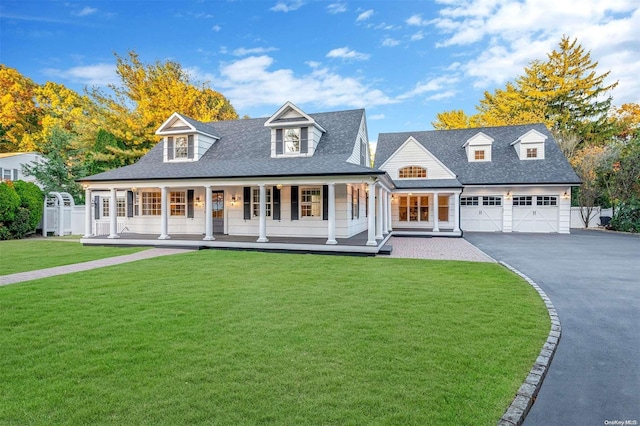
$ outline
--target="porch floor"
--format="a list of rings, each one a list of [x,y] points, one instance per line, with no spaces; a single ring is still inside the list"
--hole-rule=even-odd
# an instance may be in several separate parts
[[[121,233],[118,238],[110,238],[103,236],[82,237],[81,242],[86,245],[146,246],[161,247],[175,247],[199,249],[211,248],[220,249],[242,249],[272,251],[295,251],[313,253],[345,253],[369,255],[384,254],[390,254],[391,250],[390,246],[385,245],[391,234],[385,234],[381,240],[376,240],[377,246],[367,246],[369,232],[365,231],[349,238],[337,238],[337,244],[331,245],[326,244],[327,238],[295,237],[284,237],[268,236],[268,242],[256,243],[257,236],[233,236],[221,234],[214,234],[215,240],[207,241],[203,240],[204,235],[190,234],[170,234],[170,239],[160,240],[158,234]]]

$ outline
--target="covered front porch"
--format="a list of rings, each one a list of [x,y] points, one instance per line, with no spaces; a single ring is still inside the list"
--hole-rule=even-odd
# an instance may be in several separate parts
[[[462,235],[460,224],[460,199],[461,189],[447,189],[406,188],[393,190],[391,201],[391,222],[394,236],[427,236],[458,237]]]
[[[160,234],[145,234],[126,232],[121,232],[116,240],[105,235],[101,236],[86,236],[81,239],[81,244],[90,245],[143,246],[164,247],[176,247],[198,249],[230,249],[284,252],[331,253],[370,255],[383,254],[390,254],[392,248],[386,244],[391,236],[390,233],[383,234],[383,238],[376,240],[376,245],[368,244],[368,232],[365,231],[348,238],[337,238],[337,244],[327,245],[326,238],[300,237],[270,237],[267,242],[257,242],[254,236],[237,236],[221,234],[216,234],[214,240],[204,240],[203,235],[185,234],[172,234],[171,239],[159,239]]]

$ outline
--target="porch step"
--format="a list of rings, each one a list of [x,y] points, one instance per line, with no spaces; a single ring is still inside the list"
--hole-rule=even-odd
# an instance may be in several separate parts
[[[393,249],[392,245],[386,244],[382,246],[377,254],[380,255],[391,255]]]

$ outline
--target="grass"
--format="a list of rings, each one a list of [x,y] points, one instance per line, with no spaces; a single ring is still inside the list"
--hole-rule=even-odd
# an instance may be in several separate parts
[[[496,264],[220,251],[186,253],[4,287],[0,287],[0,424],[234,424],[307,424],[496,425],[535,360],[550,327],[543,303],[529,285]]]
[[[66,265],[138,252],[147,248],[84,246],[74,241],[65,241],[61,237],[44,240],[36,238],[21,240],[0,241],[0,275],[4,275]]]

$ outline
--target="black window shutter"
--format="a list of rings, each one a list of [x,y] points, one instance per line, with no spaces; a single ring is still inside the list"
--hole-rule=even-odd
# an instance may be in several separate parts
[[[366,146],[365,142],[361,140],[360,146],[360,150],[361,164],[366,166],[367,165],[366,160]]]
[[[187,158],[189,159],[193,159],[194,157],[194,136],[192,135],[188,135],[188,143]]]
[[[299,216],[298,215],[298,207],[299,191],[298,186],[292,186],[291,189],[291,220],[298,220]]]
[[[100,196],[95,196],[94,198],[94,202],[95,220],[100,219]]]
[[[280,220],[281,218],[281,190],[274,186],[272,189],[273,211],[273,220]]]
[[[169,160],[173,160],[174,156],[174,142],[173,137],[168,137],[167,140],[167,159]]]
[[[243,194],[244,219],[246,220],[250,220],[251,218],[251,188],[249,187],[244,187]]]
[[[303,153],[308,153],[308,127],[302,127],[301,130],[301,141],[300,152]]]
[[[281,129],[277,129],[276,132],[276,155],[280,155],[283,154],[283,130]]]
[[[357,203],[356,209],[356,213],[355,217],[358,218],[359,218],[360,202],[360,191],[358,187],[356,190],[357,192],[356,204]]]
[[[13,181],[17,181],[18,179],[18,169],[13,169]]]
[[[328,185],[323,185],[322,190],[322,199],[323,207],[322,205],[323,211],[323,220],[328,220]]]
[[[127,217],[133,217],[134,207],[134,193],[131,191],[127,191]]]
[[[187,190],[187,218],[194,218],[194,190],[190,189],[191,190]]]

